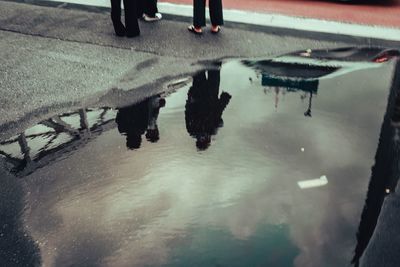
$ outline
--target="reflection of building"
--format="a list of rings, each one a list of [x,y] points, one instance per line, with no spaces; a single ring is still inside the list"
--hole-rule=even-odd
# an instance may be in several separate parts
[[[380,215],[382,206],[386,196],[390,193],[394,192],[400,175],[400,140],[399,136],[400,122],[400,63],[398,63],[396,76],[393,82],[389,97],[389,101],[383,123],[381,129],[377,151],[375,157],[375,163],[371,171],[371,176],[366,199],[357,234],[357,244],[354,252],[354,256],[352,263],[358,266],[360,259],[368,245],[377,225],[378,218]],[[386,240],[389,245],[393,240]]]
[[[115,127],[115,119],[117,116],[117,111],[110,108],[97,108],[95,109],[80,109],[75,112],[67,113],[47,119],[17,135],[7,140],[0,142],[0,157],[4,158],[10,170],[18,176],[25,176],[46,165],[51,162],[56,160],[84,145],[105,131]],[[139,103],[127,108],[121,108],[118,113],[120,121],[123,116],[127,124],[119,123],[117,128],[122,132],[123,127],[127,128],[129,133],[134,129],[141,131],[140,135],[146,131],[146,138],[151,142],[156,142],[159,138],[157,119],[160,108],[165,105],[165,100],[159,96],[153,96]]]
[[[98,135],[105,130],[112,128],[115,115],[115,111],[109,108],[101,108],[97,109],[81,109],[76,112],[69,113],[53,117],[40,123],[18,135],[0,143],[0,156],[3,156],[13,172],[18,176],[24,176],[29,174],[38,169],[59,158],[64,154],[72,151],[85,144],[91,139]]]
[[[261,74],[261,85],[265,87],[275,89],[275,108],[278,108],[279,97],[278,96],[280,91],[284,90],[287,92],[303,92],[306,94],[303,98],[308,97],[308,107],[304,114],[304,115],[311,118],[312,99],[314,94],[318,94],[319,78],[330,74],[339,69],[334,67],[314,66],[288,63],[276,62],[269,60],[252,62],[247,61],[245,64],[254,68]]]
[[[279,88],[288,92],[304,91],[308,96],[309,102],[308,108],[304,113],[305,116],[311,117],[311,111],[313,95],[317,94],[319,81],[323,79],[334,77],[358,69],[378,67],[380,64],[400,55],[400,51],[393,49],[386,49],[378,47],[343,47],[345,48],[314,50],[298,51],[280,56],[271,59],[255,61],[243,61],[243,64],[256,70],[261,76],[261,85],[268,88]],[[277,107],[279,98],[277,96],[275,106]]]

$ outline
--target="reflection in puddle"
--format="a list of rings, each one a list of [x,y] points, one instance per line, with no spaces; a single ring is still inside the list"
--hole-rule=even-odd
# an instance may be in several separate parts
[[[209,228],[189,229],[191,237],[182,241],[182,245],[171,253],[171,261],[163,266],[177,266],[181,267],[188,266],[284,266],[292,266],[294,258],[298,255],[299,250],[290,240],[289,226],[285,225],[258,225],[253,234],[245,240],[236,238],[227,230]],[[198,240],[195,243],[191,240]]]
[[[56,116],[44,121],[20,134],[0,143],[0,153],[11,167],[11,172],[15,173],[19,176],[25,176],[57,159],[74,150],[91,139],[101,134],[114,119],[115,115],[115,111],[109,108],[103,108],[101,109],[81,109],[76,112]],[[88,114],[93,118],[89,122],[87,118]],[[96,116],[91,115],[96,114]]]
[[[375,157],[375,163],[372,169],[368,189],[368,191],[357,234],[357,243],[354,256],[352,261],[357,266],[374,232],[377,222],[385,197],[389,194],[395,191],[398,182],[400,170],[399,162],[400,144],[400,93],[400,67],[399,63],[396,71],[396,75],[391,89],[387,108],[380,134],[378,148]]]
[[[355,245],[354,234],[357,228],[377,147],[376,166],[378,166],[385,125],[381,127],[387,104],[387,97],[391,83],[393,64],[387,63],[350,69],[347,65],[308,75],[301,74],[298,69],[288,74],[269,69],[267,74],[265,63],[231,61],[194,75],[192,83],[169,95],[157,95],[118,110],[107,108],[85,109],[51,118],[6,141],[0,142],[1,157],[15,174],[25,178],[13,181],[26,189],[24,212],[20,220],[40,249],[40,256],[44,266],[309,266],[345,266],[349,264]],[[17,235],[27,247],[31,244]],[[381,130],[381,142],[376,145]]]
[[[41,257],[39,247],[37,243],[30,235],[24,226],[23,215],[25,209],[24,196],[24,191],[21,184],[18,183],[14,177],[5,173],[0,168],[0,266],[31,266],[33,267],[40,266],[41,262]]]
[[[185,109],[185,116],[186,128],[189,134],[195,138],[196,138],[196,145],[199,150],[204,150],[208,148],[211,143],[211,136],[212,136],[217,134],[217,129],[223,126],[222,113],[229,102],[231,97],[228,93],[224,92],[219,96],[220,76],[220,69],[203,71],[196,74],[193,78],[193,86],[189,89]],[[207,87],[207,91],[203,89]]]
[[[118,131],[122,134],[126,135],[126,146],[130,149],[139,149],[142,142],[142,135],[145,134],[147,140],[154,143],[159,140],[159,132],[157,124],[157,120],[160,108],[165,107],[165,99],[158,96],[153,96],[137,104],[131,105],[131,106],[119,109],[116,117],[116,121],[118,126]]]

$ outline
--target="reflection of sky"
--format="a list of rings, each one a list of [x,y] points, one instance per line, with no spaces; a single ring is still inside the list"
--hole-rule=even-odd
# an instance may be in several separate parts
[[[67,143],[68,142],[72,140],[74,138],[69,134],[65,133],[61,133],[56,136],[49,135],[30,138],[26,138],[29,145],[30,151],[30,156],[33,158],[37,157],[40,152],[42,152],[44,147],[49,150],[59,146],[61,144]],[[53,137],[57,137],[53,140],[52,139]]]
[[[259,225],[251,237],[245,240],[237,239],[232,236],[228,231],[224,230],[209,228],[197,228],[192,231],[189,230],[186,238],[171,251],[170,256],[171,260],[164,266],[184,267],[189,266],[228,266],[232,267],[241,266],[277,266],[282,267],[293,266],[293,260],[298,253],[298,249],[289,241],[289,230],[287,226],[283,225]]]
[[[80,127],[80,118],[79,113],[77,113],[70,115],[66,116],[62,116],[59,118],[63,119],[61,120],[68,124],[73,128],[75,129],[79,129]]]
[[[49,140],[52,133],[54,133],[54,129],[53,129],[41,124],[38,124],[34,126],[25,130],[24,134],[27,136],[31,135],[36,137],[32,137],[28,140],[31,149],[35,155],[39,152],[40,148],[44,147]],[[18,142],[18,135],[7,140],[7,141],[12,140],[17,140],[8,144],[4,144],[0,145],[0,150],[6,153],[12,157],[20,159],[23,159],[23,155],[20,146]],[[34,136],[36,135],[42,135],[42,137]],[[32,144],[29,141],[33,141]]]
[[[51,168],[40,169],[24,180],[28,189],[26,225],[40,245],[45,266],[160,266],[206,266],[210,263],[221,266],[231,266],[231,259],[226,251],[231,251],[233,258],[243,246],[247,248],[241,255],[249,260],[244,266],[257,266],[258,260],[279,260],[285,259],[284,266],[344,266],[349,262],[355,241],[355,234],[377,145],[377,140],[385,108],[390,79],[389,68],[375,69],[373,78],[367,71],[361,71],[331,80],[322,81],[313,103],[313,118],[308,118],[303,115],[309,104],[300,100],[301,93],[286,93],[276,110],[274,92],[264,93],[259,83],[250,84],[248,77],[256,74],[234,62],[224,65],[222,72],[221,89],[230,92],[232,98],[223,115],[224,127],[219,130],[208,150],[197,153],[194,139],[185,131],[184,106],[188,88],[180,90],[168,98],[166,107],[161,109],[158,124],[160,131],[160,142],[153,144],[143,141],[141,150],[132,151],[125,148],[125,137],[119,135],[116,129],[106,132],[66,159],[52,164]],[[297,185],[298,181],[318,178],[323,175],[328,176],[329,184],[324,187],[302,190]],[[198,261],[192,265],[184,265],[188,261]],[[184,258],[186,254],[198,257]]]

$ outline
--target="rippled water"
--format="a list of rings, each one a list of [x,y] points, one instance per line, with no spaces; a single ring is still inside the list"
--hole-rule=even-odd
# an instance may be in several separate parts
[[[198,73],[190,84],[169,95],[154,96],[140,103],[121,109],[87,109],[50,119],[26,131],[0,146],[3,156],[10,159],[7,165],[13,174],[23,178],[16,182],[26,191],[14,208],[22,212],[9,220],[18,222],[32,240],[25,240],[20,232],[15,232],[20,246],[33,247],[26,250],[42,262],[43,266],[312,266],[348,266],[356,243],[355,236],[365,198],[391,84],[392,64],[344,71],[339,75],[321,77],[316,84],[283,86],[253,67],[237,61],[223,63],[220,70],[211,70]]]

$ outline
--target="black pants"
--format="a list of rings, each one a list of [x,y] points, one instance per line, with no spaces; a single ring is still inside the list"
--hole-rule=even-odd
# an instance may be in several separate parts
[[[138,9],[138,17],[140,17],[144,14],[145,14],[151,17],[154,17],[157,12],[158,14],[157,1],[158,0],[139,0]]]
[[[136,34],[140,33],[140,31],[137,19],[138,9],[137,0],[123,0],[124,2],[125,16],[125,25],[127,34]],[[111,0],[111,18],[114,23],[117,22],[121,21],[121,0]]]
[[[205,14],[206,0],[194,0],[194,6],[193,11],[194,9],[193,18],[193,23],[195,27],[202,27],[206,25],[206,18]],[[209,0],[209,5],[210,17],[212,25],[223,25],[222,1],[223,0]]]

